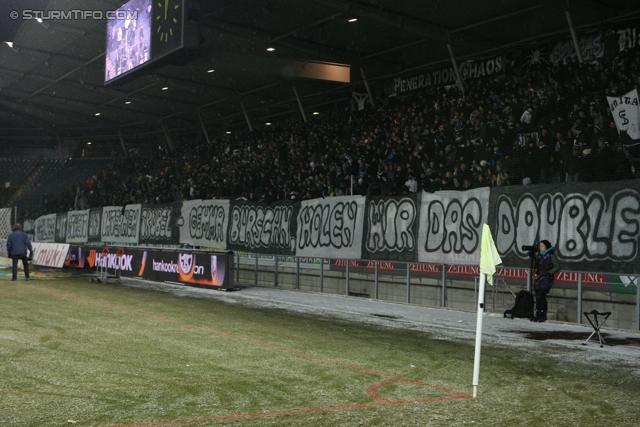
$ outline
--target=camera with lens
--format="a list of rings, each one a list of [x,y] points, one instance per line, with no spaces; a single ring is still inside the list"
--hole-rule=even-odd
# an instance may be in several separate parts
[[[522,246],[521,249],[526,252],[538,252],[539,248],[538,245],[534,244],[529,246],[525,245]]]

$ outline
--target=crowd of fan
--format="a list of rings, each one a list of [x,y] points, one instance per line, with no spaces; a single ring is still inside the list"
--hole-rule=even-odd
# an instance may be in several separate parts
[[[291,119],[260,130],[226,135],[209,144],[184,143],[171,151],[163,148],[154,157],[128,159],[93,176],[55,201],[62,210],[137,203],[166,203],[190,199],[239,198],[262,202],[270,202],[347,195],[400,195],[418,191],[465,190],[478,187],[569,182],[594,182],[637,179],[640,156],[631,139],[617,131],[605,96],[621,96],[640,85],[640,49],[626,50],[615,56],[556,65],[543,62],[526,67],[507,67],[505,75],[466,81],[464,96],[457,87],[436,88],[377,101],[377,107],[356,111],[350,106],[303,120]]]

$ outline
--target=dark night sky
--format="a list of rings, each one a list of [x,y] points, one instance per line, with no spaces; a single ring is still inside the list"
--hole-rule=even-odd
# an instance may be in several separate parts
[[[18,11],[21,17],[23,10],[27,9],[36,10],[45,10],[50,1],[51,0],[0,0],[0,42],[5,41],[13,41],[15,35],[23,22],[21,19],[11,19],[10,14],[13,11]]]

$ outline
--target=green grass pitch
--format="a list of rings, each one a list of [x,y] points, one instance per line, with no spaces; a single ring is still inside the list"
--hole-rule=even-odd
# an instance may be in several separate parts
[[[0,426],[128,426],[132,427],[181,426],[634,426],[640,424],[640,362],[544,343],[518,347],[495,340],[483,343],[479,398],[471,399],[474,340],[445,333],[442,329],[431,333],[256,306],[224,302],[215,298],[182,297],[143,288],[89,283],[87,279],[61,277],[56,280],[0,281]]]

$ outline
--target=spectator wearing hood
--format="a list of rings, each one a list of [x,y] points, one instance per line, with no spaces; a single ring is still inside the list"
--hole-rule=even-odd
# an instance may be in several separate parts
[[[613,164],[613,152],[606,142],[605,138],[602,135],[597,141],[596,154],[593,159],[593,173],[594,181],[598,182],[611,181],[615,179],[614,172],[615,172],[615,168]]]
[[[551,147],[547,145],[542,141],[538,147],[539,151],[538,155],[539,167],[539,177],[536,183],[546,184],[551,182],[551,170],[553,155],[553,151]]]

